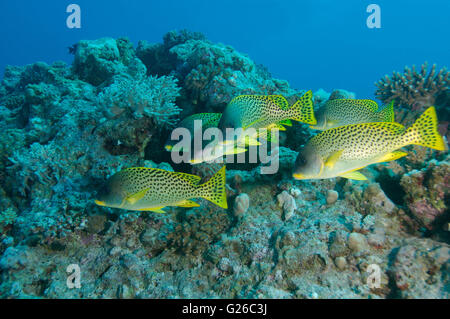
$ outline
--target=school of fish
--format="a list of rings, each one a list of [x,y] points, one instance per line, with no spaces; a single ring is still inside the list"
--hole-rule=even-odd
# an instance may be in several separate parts
[[[415,144],[441,151],[447,150],[447,144],[438,131],[438,123],[435,108],[430,105],[409,129],[394,121],[394,102],[380,109],[375,101],[364,99],[336,99],[328,101],[314,113],[312,91],[308,91],[290,107],[286,98],[280,95],[243,95],[235,97],[227,106],[223,113],[201,113],[192,115],[182,120],[178,125],[188,136],[187,141],[177,141],[178,136],[170,136],[165,145],[165,149],[170,152],[187,152],[192,164],[213,161],[226,155],[244,153],[249,145],[260,145],[259,138],[271,140],[271,130],[286,130],[285,126],[292,126],[292,120],[307,124],[312,129],[321,131],[307,142],[298,153],[292,175],[294,179],[324,179],[338,177],[359,180],[367,179],[359,170],[369,165],[398,159],[409,154],[399,149],[405,146]],[[200,185],[200,176],[151,168],[129,168],[112,175],[97,193],[95,201],[97,205],[137,211],[150,211],[162,214],[166,206],[197,207],[201,205],[191,199],[203,198],[227,210],[225,165],[220,170],[205,183]],[[192,148],[194,137],[200,133],[201,143],[199,149]],[[206,144],[203,138],[208,129],[212,129],[211,142]],[[234,129],[235,134],[230,138],[227,133],[228,129]]]

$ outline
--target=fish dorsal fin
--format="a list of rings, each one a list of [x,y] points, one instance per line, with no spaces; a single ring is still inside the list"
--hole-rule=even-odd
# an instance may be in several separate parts
[[[208,113],[210,114],[207,118],[205,128],[216,127],[218,126],[222,116],[222,113]]]
[[[126,197],[126,201],[132,205],[133,205],[144,197],[148,190],[148,188],[145,189],[140,191],[136,193],[129,195]]]
[[[220,113],[197,113],[187,117],[177,124],[178,127],[181,127],[193,130],[195,126],[194,127],[194,122],[200,120],[201,120],[202,128],[204,130],[211,127],[217,127],[219,124],[222,114]]]
[[[184,173],[176,172],[173,174],[175,174],[185,180],[188,181],[194,185],[196,185],[200,182],[201,178],[201,177],[195,175]]]
[[[285,97],[281,95],[269,95],[268,98],[282,109],[286,109],[289,108],[289,104]]]
[[[394,122],[373,122],[375,123],[360,124],[362,125],[366,125],[377,126],[381,128],[385,129],[391,133],[401,135],[399,134],[403,134],[406,130],[406,128],[401,124]]]
[[[201,177],[194,175],[185,173],[177,172],[170,171],[158,168],[138,167],[132,167],[125,170],[145,171],[146,170],[155,171],[159,171],[176,175],[194,184],[198,184],[201,179]]]
[[[406,129],[402,124],[395,122],[369,122],[371,123],[351,124],[342,126],[342,128],[345,127],[353,127],[372,128],[379,129],[387,131],[391,134],[396,135],[401,135],[405,133]]]
[[[329,168],[333,168],[334,167],[336,163],[339,159],[343,152],[343,150],[341,150],[333,153],[328,157],[325,163],[325,166]]]
[[[359,180],[367,180],[367,177],[363,175],[363,174],[358,171],[352,171],[350,172],[344,173],[338,176],[340,176],[348,179]]]
[[[192,120],[202,120],[202,124],[203,128],[204,129],[212,127],[217,127],[219,124],[222,114],[220,113],[199,113],[191,116]]]
[[[358,106],[366,108],[372,112],[377,112],[378,110],[378,105],[375,101],[368,99],[361,99],[355,100],[349,99],[347,100],[352,101],[358,105]]]
[[[348,107],[349,105],[353,107],[354,108],[364,108],[368,110],[373,113],[377,112],[378,110],[378,105],[375,101],[368,99],[335,99],[327,102],[328,106],[334,108],[334,109],[339,108]]]
[[[175,204],[174,206],[183,207],[200,207],[200,204],[196,203],[195,201],[189,200],[185,200]]]
[[[229,104],[233,104],[237,102],[240,102],[242,100],[250,99],[255,96],[254,95],[250,95],[249,94],[245,95],[240,95],[233,98],[229,103]]]

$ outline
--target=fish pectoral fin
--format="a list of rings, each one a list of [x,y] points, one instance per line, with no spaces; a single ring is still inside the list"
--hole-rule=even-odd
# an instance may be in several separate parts
[[[140,209],[140,211],[149,211],[157,213],[167,213],[161,209],[165,207],[166,206],[163,206],[159,207],[153,207]]]
[[[325,163],[325,166],[331,169],[332,168],[334,167],[336,163],[339,159],[341,156],[343,152],[343,150],[342,150],[335,152],[330,155],[327,159]]]
[[[353,171],[351,172],[344,173],[340,175],[339,176],[349,179],[356,180],[367,180],[367,177],[361,173],[357,171]]]
[[[136,193],[130,195],[126,197],[126,201],[132,205],[139,201],[140,200],[144,197],[148,190],[148,189],[149,188],[145,189]]]
[[[280,121],[279,124],[282,125],[288,126],[291,127],[293,125],[291,120],[289,119],[285,119],[287,120]]]
[[[224,155],[230,155],[243,153],[247,151],[247,149],[238,147],[235,147],[235,148],[227,150],[224,153]]]
[[[408,155],[408,153],[401,151],[396,151],[386,154],[377,161],[378,163],[392,161],[398,159],[407,155]]]
[[[193,201],[189,200],[185,200],[175,204],[174,206],[183,207],[200,207],[200,204],[197,203]]]
[[[277,129],[281,131],[286,131],[286,128],[280,123],[277,124],[277,123],[273,124],[272,124],[268,127],[266,128],[269,130],[273,129]]]

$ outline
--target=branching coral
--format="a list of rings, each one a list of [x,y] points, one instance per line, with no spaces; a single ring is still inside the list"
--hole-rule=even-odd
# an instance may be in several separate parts
[[[175,101],[179,93],[180,88],[177,85],[177,80],[170,76],[155,77],[151,76],[143,80],[138,80],[127,77],[121,76],[116,78],[113,84],[105,89],[99,96],[99,101],[101,105],[105,106],[111,115],[118,115],[122,113],[127,109],[132,111],[137,118],[144,116],[152,118],[156,124],[160,125],[165,124],[173,125],[178,119],[172,118],[180,113],[181,109],[175,105]]]
[[[437,72],[435,63],[432,67],[427,76],[428,68],[428,64],[426,61],[421,67],[420,71],[417,71],[415,66],[413,65],[412,69],[406,66],[403,74],[394,71],[391,77],[387,75],[375,84],[378,88],[376,92],[376,97],[385,103],[395,100],[396,104],[405,105],[418,109],[424,106],[434,105],[438,97],[446,92],[449,88],[449,71],[444,67]]]

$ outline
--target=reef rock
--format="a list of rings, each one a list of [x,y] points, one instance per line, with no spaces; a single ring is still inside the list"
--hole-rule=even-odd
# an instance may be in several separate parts
[[[423,226],[430,230],[438,228],[442,228],[442,224],[448,220],[449,216],[449,209],[447,206],[448,199],[450,195],[450,166],[448,162],[439,162],[433,159],[426,167],[419,171],[414,170],[403,175],[400,183],[405,193],[405,201],[414,218]]]

